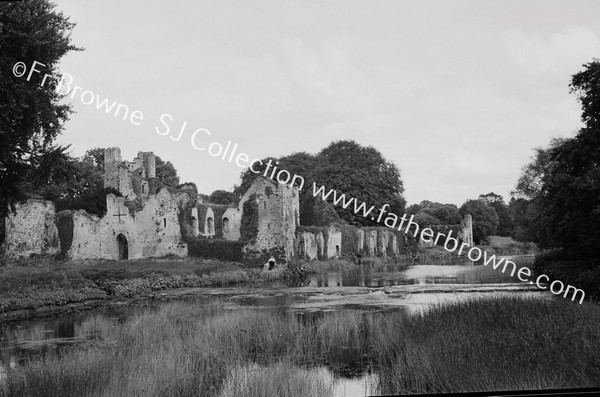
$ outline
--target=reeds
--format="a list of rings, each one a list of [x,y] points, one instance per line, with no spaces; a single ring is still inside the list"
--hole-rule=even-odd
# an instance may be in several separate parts
[[[115,329],[109,337],[116,343],[36,358],[8,371],[4,391],[0,386],[0,395],[27,396],[197,396],[330,395],[332,390],[331,374],[349,377],[368,368],[378,374],[380,393],[419,393],[600,386],[600,307],[592,304],[579,305],[561,300],[539,300],[516,298],[499,298],[463,302],[435,307],[420,315],[408,315],[404,312],[366,313],[354,311],[323,313],[305,318],[283,310],[233,309],[218,303],[202,306],[188,302],[169,303],[157,311],[147,311]]]

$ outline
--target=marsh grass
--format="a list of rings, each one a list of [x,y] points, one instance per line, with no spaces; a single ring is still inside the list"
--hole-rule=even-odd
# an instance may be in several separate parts
[[[166,396],[197,395],[205,396],[326,395],[331,393],[331,381],[326,374],[348,377],[369,367],[379,374],[379,393],[425,393],[544,388],[590,387],[600,385],[600,307],[590,304],[578,305],[560,300],[547,301],[516,298],[500,298],[493,300],[469,301],[435,307],[419,315],[408,316],[402,312],[366,313],[351,311],[322,314],[306,318],[282,310],[232,309],[218,303],[202,306],[187,302],[169,303],[159,310],[144,312],[113,330],[110,336],[116,343],[84,350],[73,350],[59,354],[53,353],[23,363],[8,371],[3,396],[41,396],[50,395],[73,396]]]
[[[261,367],[256,365],[234,368],[230,373],[219,396],[226,397],[271,396],[289,397],[322,396],[328,396],[333,394],[333,379],[328,372],[321,370],[300,368],[289,362],[279,362],[267,367]]]

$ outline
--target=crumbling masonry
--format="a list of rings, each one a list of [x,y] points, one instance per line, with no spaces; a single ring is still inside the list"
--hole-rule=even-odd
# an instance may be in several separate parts
[[[107,213],[101,217],[89,214],[82,210],[69,210],[56,213],[53,202],[36,199],[30,199],[17,205],[16,210],[5,219],[5,237],[1,247],[3,254],[10,258],[25,257],[35,254],[59,254],[66,259],[101,259],[118,260],[168,256],[188,256],[188,243],[197,239],[219,239],[243,243],[243,253],[247,258],[259,254],[274,255],[279,252],[278,261],[289,260],[294,257],[311,260],[375,255],[385,257],[397,257],[408,242],[407,236],[387,228],[357,228],[347,225],[333,225],[326,227],[304,227],[299,224],[299,193],[297,188],[279,184],[262,177],[256,178],[237,204],[229,206],[204,203],[196,191],[187,184],[176,189],[168,188],[157,189],[155,158],[152,152],[140,152],[132,162],[122,161],[120,148],[106,148],[104,154],[104,186],[115,189],[120,195],[108,194],[106,198]],[[472,224],[469,216],[460,227],[459,237],[465,242],[472,244]]]

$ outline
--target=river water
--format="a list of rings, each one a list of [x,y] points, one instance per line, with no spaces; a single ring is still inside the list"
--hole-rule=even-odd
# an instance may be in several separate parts
[[[519,280],[492,268],[466,260],[456,259],[449,261],[440,261],[425,265],[375,264],[364,264],[351,269],[328,271],[310,274],[300,287],[291,288],[282,284],[270,286],[240,289],[229,288],[226,294],[186,297],[201,305],[218,299],[241,309],[250,307],[257,308],[284,307],[300,316],[345,309],[379,310],[386,307],[394,306],[400,310],[412,311],[421,310],[434,303],[443,303],[469,296],[488,298],[503,294],[526,293],[508,291],[495,294],[477,291],[478,286],[484,288],[488,286],[511,285],[516,286]],[[4,324],[0,324],[0,383],[7,368],[16,366],[27,357],[75,345],[107,340],[115,326],[127,323],[143,310],[158,309],[165,302],[147,301],[135,305],[125,304],[101,308],[54,318],[40,318]],[[345,378],[336,380],[336,395],[364,395],[374,391],[370,388],[376,375],[365,373],[349,379]],[[453,293],[429,291],[433,288],[453,286],[458,288],[468,284],[472,290],[468,292]],[[520,265],[531,266],[533,257],[515,257],[510,258]],[[400,288],[402,292],[396,295],[393,288]]]

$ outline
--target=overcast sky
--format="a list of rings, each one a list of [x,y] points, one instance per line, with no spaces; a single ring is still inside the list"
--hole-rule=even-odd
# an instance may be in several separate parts
[[[61,70],[74,76],[74,85],[144,113],[139,126],[82,103],[78,95],[72,101],[75,112],[58,142],[72,144],[73,154],[79,156],[92,147],[121,146],[124,159],[131,160],[140,151],[151,151],[174,164],[182,180],[195,182],[202,193],[234,187],[243,169],[191,146],[192,131],[206,129],[196,135],[196,145],[203,148],[213,142],[238,144],[237,152],[253,158],[276,157],[300,151],[315,153],[335,140],[352,139],[364,145],[372,145],[400,168],[408,204],[428,200],[461,205],[466,200],[491,191],[504,195],[507,200],[524,164],[528,162],[534,147],[545,146],[552,137],[571,136],[580,126],[580,106],[568,87],[570,77],[600,53],[600,1],[462,1],[281,1],[102,1],[57,0],[58,8],[77,23],[71,38],[86,51],[69,53],[61,62]],[[177,137],[183,122],[188,124],[179,142],[157,133],[166,131],[160,120],[161,114],[169,114],[170,135]]]

